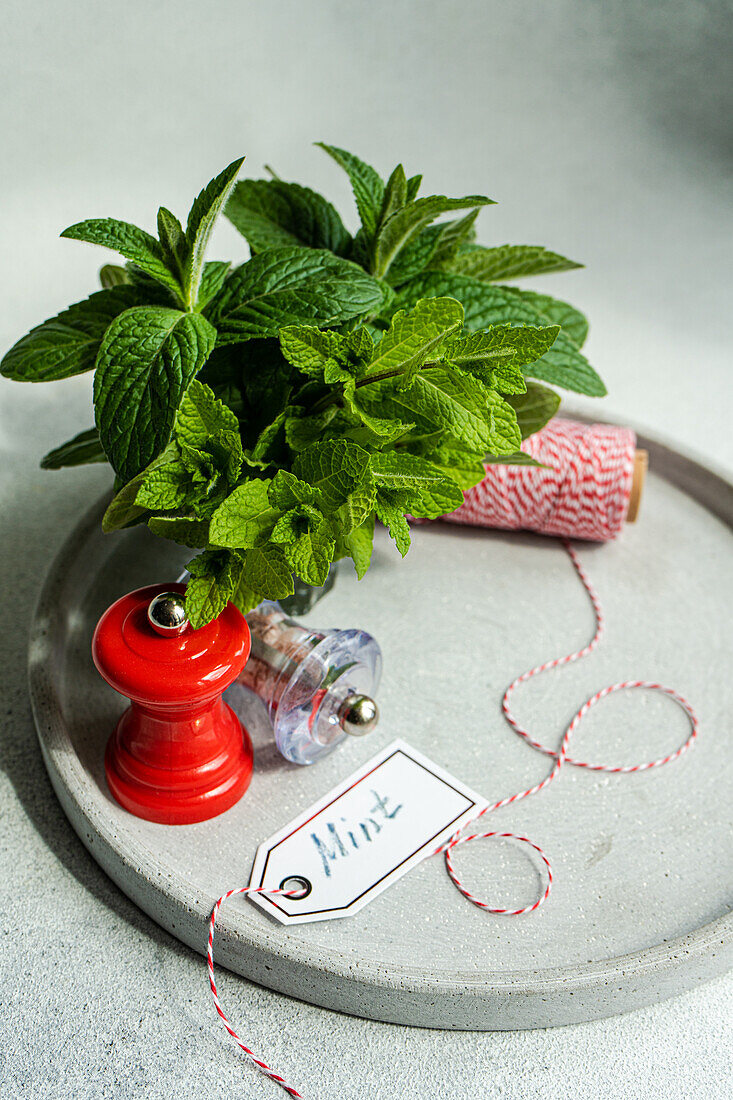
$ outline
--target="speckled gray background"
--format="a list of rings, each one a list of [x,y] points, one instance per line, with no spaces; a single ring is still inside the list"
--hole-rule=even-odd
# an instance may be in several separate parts
[[[602,3],[598,0],[372,3],[211,3],[204,9],[188,1],[116,4],[39,2],[5,5],[0,55],[3,154],[0,343],[3,348],[34,322],[87,293],[102,254],[56,237],[60,229],[81,217],[112,214],[150,226],[158,200],[181,212],[206,175],[244,151],[253,173],[264,160],[348,203],[348,190],[335,167],[308,143],[319,138],[347,145],[387,171],[399,156],[437,191],[486,191],[501,203],[482,215],[483,240],[543,242],[588,263],[589,270],[547,279],[541,285],[587,308],[593,327],[588,351],[610,386],[606,410],[670,437],[732,471],[729,395],[731,7],[727,2]],[[1,604],[0,878],[0,1079],[3,1097],[151,1098],[278,1095],[241,1062],[214,1020],[200,960],[163,933],[122,896],[85,853],[55,803],[36,748],[24,682],[26,628],[43,571],[82,509],[107,483],[102,469],[45,475],[34,467],[44,450],[91,422],[88,378],[38,389],[2,384],[0,418],[3,593]],[[293,1077],[307,1098],[446,1096],[717,1099],[730,1091],[733,982],[725,978],[679,999],[626,1017],[550,1032],[492,1034],[424,1032],[341,1017],[226,978],[226,1003],[252,1045]],[[238,246],[234,233],[223,226],[214,247],[225,256]]]

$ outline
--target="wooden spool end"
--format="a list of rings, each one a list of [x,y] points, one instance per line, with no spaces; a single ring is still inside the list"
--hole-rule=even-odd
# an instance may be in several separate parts
[[[637,520],[648,464],[648,454],[646,450],[637,449],[635,453],[633,468],[631,489],[626,519],[630,524]]]

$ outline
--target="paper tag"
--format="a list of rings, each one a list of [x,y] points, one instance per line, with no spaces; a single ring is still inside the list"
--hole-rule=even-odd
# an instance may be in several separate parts
[[[346,917],[356,912],[451,837],[487,805],[486,800],[404,742],[398,739],[258,848],[249,886],[302,890],[301,897],[251,895],[249,899],[285,925]]]

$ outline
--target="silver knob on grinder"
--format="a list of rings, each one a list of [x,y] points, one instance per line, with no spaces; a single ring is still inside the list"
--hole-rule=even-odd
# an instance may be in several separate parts
[[[338,711],[339,724],[346,733],[355,736],[362,736],[372,732],[378,724],[379,718],[379,712],[376,702],[370,696],[356,693],[346,697]]]

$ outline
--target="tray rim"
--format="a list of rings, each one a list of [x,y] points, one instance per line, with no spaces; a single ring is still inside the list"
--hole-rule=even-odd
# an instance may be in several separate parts
[[[342,950],[318,948],[289,936],[287,964],[302,969],[297,983],[272,966],[271,946],[287,932],[253,919],[243,906],[223,909],[217,925],[217,963],[272,989],[321,1006],[379,1020],[430,1027],[489,1030],[553,1026],[617,1014],[672,996],[733,966],[733,910],[681,936],[637,951],[595,962],[528,970],[434,975],[428,968],[401,964],[388,969],[373,960],[358,960]],[[83,806],[73,789],[96,788],[78,759],[65,726],[55,687],[57,662],[33,659],[44,647],[60,591],[81,546],[97,532],[110,495],[106,493],[79,519],[52,561],[40,593],[31,626],[29,644],[29,687],[33,714],[44,762],[64,812],[85,846],[119,888],[162,927],[203,955],[207,951],[204,932],[215,897],[205,899],[185,877],[171,872],[147,846],[133,839],[123,846],[103,811],[104,804]],[[656,439],[639,432],[636,445],[648,449],[655,475],[675,486],[733,529],[733,485],[721,472]],[[550,997],[555,1018],[531,1023],[522,1003]],[[637,978],[654,971],[661,993],[637,988]],[[143,864],[158,871],[157,880],[165,878],[165,890],[135,869]],[[509,1022],[501,1020],[502,1005],[514,1003]],[[433,1003],[426,1008],[417,1001],[431,994]],[[354,1007],[354,986],[358,987],[359,1007]],[[576,419],[601,421],[575,412]],[[164,901],[164,913],[154,902]]]

